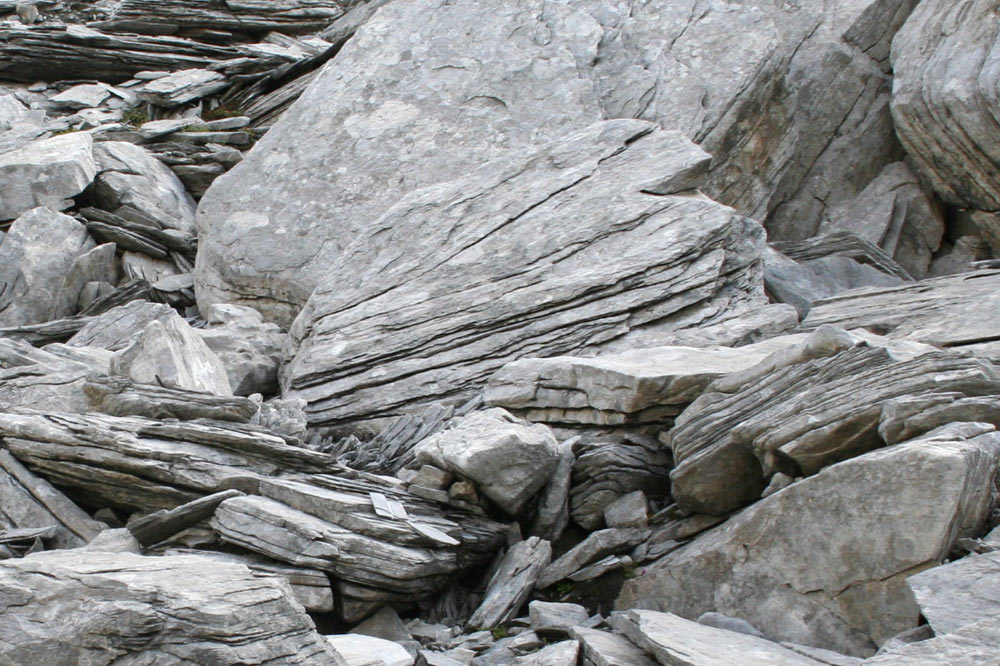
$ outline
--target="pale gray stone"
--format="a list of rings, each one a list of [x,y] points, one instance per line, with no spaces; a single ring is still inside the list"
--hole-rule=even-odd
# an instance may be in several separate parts
[[[126,304],[115,307],[87,321],[67,342],[68,346],[81,347],[95,347],[112,351],[118,351],[125,348],[134,336],[143,331],[150,322],[159,320],[164,321],[175,315],[175,311],[167,305],[140,300],[134,300]]]
[[[148,141],[162,136],[171,134],[191,125],[193,121],[189,118],[182,117],[180,118],[168,118],[148,121],[139,126],[138,131],[142,139]]]
[[[1000,614],[1000,553],[995,552],[969,556],[916,574],[907,579],[907,584],[913,591],[922,614],[938,636],[956,631],[962,627]]]
[[[648,530],[630,528],[628,529],[605,529],[591,533],[581,542],[544,568],[536,584],[541,589],[548,587],[572,575],[587,565],[608,555],[622,553],[641,543],[648,535]]]
[[[641,490],[637,490],[620,497],[605,507],[604,512],[605,524],[610,528],[646,527],[648,520],[649,505],[645,493]]]
[[[533,600],[528,605],[531,626],[537,635],[548,638],[569,636],[572,628],[587,621],[590,615],[586,608],[578,604],[570,603],[549,602],[538,600]]]
[[[60,93],[49,98],[50,102],[62,107],[73,110],[96,108],[112,95],[104,86],[96,84],[81,84],[72,87]]]
[[[418,462],[432,464],[474,481],[482,492],[510,515],[517,515],[524,506],[548,481],[554,472],[559,460],[559,445],[546,425],[537,424],[531,425],[514,417],[504,410],[493,408],[456,419],[449,428],[419,443],[414,453]]]
[[[73,202],[69,199],[79,194],[92,183],[97,172],[93,151],[93,141],[90,135],[84,132],[76,132],[38,140],[16,149],[0,153],[0,179],[5,184],[0,196],[0,220],[11,220],[36,207],[43,206],[56,210],[67,209]]]
[[[876,451],[832,466],[765,499],[647,567],[640,576],[626,582],[615,605],[626,609],[647,596],[660,604],[663,609],[691,619],[711,610],[746,619],[771,638],[831,649],[850,656],[869,656],[877,645],[917,622],[919,610],[904,580],[914,571],[941,563],[958,537],[978,533],[993,501],[989,497],[1000,453],[1000,434],[986,425],[966,436],[961,427],[943,428],[920,439]]]
[[[539,496],[538,506],[529,533],[553,542],[558,539],[569,524],[569,496],[572,479],[572,473],[575,456],[572,448],[577,439],[573,438],[561,443],[559,460],[554,471]]]
[[[169,388],[182,389],[222,396],[233,396],[225,368],[219,358],[208,347],[198,333],[179,316],[174,315],[150,321],[132,343],[117,353],[112,361],[112,373],[129,378],[137,383],[157,385]]]
[[[76,315],[80,309],[80,296],[85,285],[92,282],[101,282],[111,284],[117,283],[116,252],[117,248],[113,243],[104,243],[78,256],[63,278],[63,284],[57,293],[58,303],[53,306],[51,320]]]
[[[697,622],[702,625],[744,634],[761,638],[766,638],[759,630],[750,623],[740,618],[730,617],[720,613],[714,612],[706,612],[697,618]]]
[[[403,623],[396,611],[392,607],[387,605],[368,618],[351,629],[351,633],[377,637],[396,642],[413,640],[412,635]]]
[[[531,654],[518,657],[512,662],[517,666],[577,666],[580,647],[579,642],[575,640],[567,640],[547,645],[538,651]]]
[[[552,552],[551,544],[545,540],[534,536],[513,545],[503,557],[498,568],[490,580],[482,602],[469,619],[465,626],[472,629],[495,627],[515,617],[534,589],[542,570],[550,563]]]
[[[5,91],[0,91],[0,133],[7,131],[17,123],[25,118],[28,114],[28,108],[13,95]]]
[[[128,217],[128,211],[135,211],[165,228],[177,230],[189,235],[196,234],[195,216],[196,204],[177,177],[170,169],[142,147],[130,143],[105,141],[95,145],[94,154],[100,172],[95,183],[95,192],[102,208]]]
[[[782,642],[781,645],[790,650],[808,657],[828,666],[860,666],[864,661],[862,658],[843,655],[837,652],[789,642]]]
[[[127,528],[123,528],[103,530],[82,549],[89,552],[110,553],[129,553],[142,556],[142,545]]]
[[[136,91],[139,99],[160,107],[170,107],[182,105],[219,92],[227,88],[229,84],[225,76],[219,72],[200,69],[186,69],[169,74],[144,84]]]
[[[653,661],[648,654],[623,636],[605,631],[580,627],[574,627],[571,631],[572,636],[580,641],[582,655],[585,664],[596,666],[656,666],[657,662]]]
[[[144,557],[127,553],[84,552],[71,550],[36,554],[23,559],[0,562],[0,582],[6,602],[0,624],[5,640],[0,646],[0,657],[12,663],[84,663],[102,665],[126,661],[169,664],[194,663],[256,664],[279,663],[316,666],[343,666],[344,661],[329,649],[283,580],[256,578],[246,566],[196,556]],[[58,610],[59,622],[51,622],[52,611]]]
[[[415,660],[403,647],[394,642],[380,638],[357,634],[342,634],[340,635],[325,635],[325,639],[344,660],[348,666],[413,666]]]
[[[209,307],[204,316],[209,325],[196,330],[209,349],[213,351],[225,367],[229,382],[235,395],[246,396],[254,393],[273,394],[277,392],[277,371],[288,337],[276,325],[264,322],[260,313],[249,307],[225,304],[217,304]]]
[[[63,309],[62,287],[67,274],[79,258],[96,246],[85,227],[73,218],[40,206],[23,214],[13,223],[0,248],[0,326],[19,326],[44,322],[57,318]],[[4,192],[15,191],[20,187],[12,182],[4,181]]]
[[[993,616],[945,635],[915,642],[884,653],[862,662],[863,666],[925,666],[929,664],[947,664],[951,666],[982,666],[996,660],[997,646],[1000,642],[1000,616]]]
[[[775,664],[786,666],[821,666],[821,663],[762,638],[702,625],[671,614],[645,610],[631,610],[611,618],[613,626],[624,633],[632,641],[657,657],[658,661],[665,666],[717,666],[721,664],[740,664],[744,666],[771,666]]]

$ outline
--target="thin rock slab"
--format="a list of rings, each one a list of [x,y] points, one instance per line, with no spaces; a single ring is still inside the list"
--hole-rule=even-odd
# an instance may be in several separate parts
[[[658,662],[651,659],[649,654],[620,634],[582,627],[573,627],[570,634],[580,642],[582,655],[586,664],[596,666],[657,666]]]
[[[27,211],[42,206],[57,210],[64,210],[72,204],[70,198],[79,194],[92,183],[97,171],[93,153],[93,140],[87,132],[76,132],[37,140],[17,149],[0,153],[0,178],[5,183],[0,199],[0,220],[8,220],[16,218]]]
[[[490,628],[497,626],[515,617],[524,603],[535,588],[539,575],[551,560],[552,548],[548,541],[534,536],[513,545],[504,556],[489,583],[482,602],[466,623],[466,627],[471,629]]]
[[[172,418],[181,420],[208,419],[239,423],[250,423],[260,407],[248,398],[216,396],[193,391],[136,383],[121,377],[92,375],[87,377],[82,389],[88,403],[88,411],[95,411],[114,416],[139,416],[156,419]]]
[[[916,574],[907,579],[907,584],[912,590],[923,615],[938,636],[956,631],[964,626],[981,620],[1000,615],[1000,551],[969,556]]]
[[[345,661],[348,666],[413,666],[415,661],[405,648],[395,642],[375,637],[356,634],[342,634],[340,635],[328,635],[324,638]]]
[[[569,603],[547,602],[539,600],[529,602],[529,616],[532,629],[539,635],[545,637],[564,637],[571,634],[572,628],[586,622],[591,615],[586,608],[577,604]]]
[[[204,69],[189,69],[175,72],[147,83],[138,88],[136,92],[140,99],[154,105],[167,108],[186,104],[201,98],[209,96],[225,90],[229,85],[226,77],[217,72]]]
[[[131,300],[127,303],[116,306],[102,313],[76,320],[78,325],[67,341],[68,345],[76,347],[96,347],[112,351],[120,351],[152,321],[168,319],[176,313],[172,308],[166,305],[139,299]]]
[[[611,620],[612,625],[635,643],[656,656],[658,661],[665,666],[714,666],[731,663],[743,666],[771,666],[775,664],[786,666],[823,666],[822,662],[818,662],[765,639],[697,624],[672,614],[645,610],[630,610],[624,614],[615,616]]]
[[[516,666],[577,666],[580,647],[577,640],[565,640],[547,645],[536,652],[518,657],[512,662]]]
[[[1000,454],[1000,434],[986,424],[953,424],[910,442],[882,449],[832,466],[766,498],[647,567],[639,577],[626,581],[615,605],[628,609],[645,596],[657,601],[663,609],[691,619],[711,610],[748,620],[770,638],[820,647],[855,656],[871,656],[876,645],[917,623],[919,610],[904,580],[914,572],[941,563],[959,537],[978,533],[992,506],[991,491]]]
[[[0,585],[5,611],[0,617],[0,657],[10,663],[89,664],[101,665],[127,662],[164,664],[205,663],[235,665],[281,663],[305,666],[343,666],[344,662],[329,649],[302,608],[293,598],[287,584],[277,578],[266,579],[255,576],[246,566],[198,556],[144,557],[128,553],[61,551],[36,554],[20,560],[0,562]],[[51,622],[53,612],[58,611],[59,622]]]
[[[209,307],[204,316],[209,324],[197,331],[208,347],[222,360],[235,395],[243,396],[258,393],[269,395],[278,392],[278,369],[288,338],[276,325],[264,322],[260,313],[249,307],[227,304],[217,304]]]
[[[961,628],[949,634],[915,642],[889,651],[862,662],[862,666],[925,666],[929,664],[947,664],[951,666],[981,666],[995,664],[997,656],[997,645],[1000,645],[1000,616],[993,616]]]
[[[591,533],[581,542],[547,566],[540,574],[537,583],[538,589],[544,589],[570,576],[589,564],[610,555],[626,551],[642,542],[648,535],[648,530],[629,528],[627,529],[605,529]]]

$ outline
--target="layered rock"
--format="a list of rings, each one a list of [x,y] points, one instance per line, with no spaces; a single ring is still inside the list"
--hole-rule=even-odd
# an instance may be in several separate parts
[[[997,600],[1000,589],[1000,553],[994,552],[971,556],[915,574],[906,580],[912,590],[923,615],[938,636],[958,630],[967,625],[1000,615],[1000,605]]]
[[[629,608],[645,596],[656,601],[663,609],[690,619],[712,610],[749,620],[772,640],[784,640],[864,656],[894,634],[917,625],[919,610],[904,580],[915,571],[940,563],[960,536],[978,533],[992,505],[990,489],[996,477],[1000,437],[991,425],[957,424],[904,444],[881,450],[832,466],[765,499],[654,563],[643,575],[626,582],[617,602],[619,608]]]
[[[81,193],[93,180],[96,174],[92,138],[87,133],[74,133],[34,141],[20,148],[0,154],[0,176],[6,184],[0,196],[0,220],[11,220],[36,207],[44,206],[56,210],[65,210],[72,202],[68,199]]]
[[[306,398],[311,422],[321,424],[385,416],[444,399],[458,400],[476,390],[501,365],[523,355],[549,355],[596,348],[610,339],[641,346],[644,336],[663,330],[704,325],[736,315],[762,299],[757,258],[763,240],[760,227],[722,206],[698,197],[669,195],[693,187],[706,164],[704,154],[676,133],[654,131],[642,121],[607,121],[540,150],[494,161],[461,179],[412,193],[367,230],[314,293],[291,333],[300,342],[297,354],[285,371],[285,394]]]

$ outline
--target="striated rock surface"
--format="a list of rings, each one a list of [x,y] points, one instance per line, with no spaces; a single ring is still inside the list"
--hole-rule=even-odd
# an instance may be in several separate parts
[[[645,574],[626,582],[616,605],[628,609],[645,596],[657,601],[662,609],[692,619],[710,610],[749,620],[769,638],[825,648],[851,655],[867,656],[886,639],[917,624],[919,610],[904,580],[912,573],[940,563],[960,536],[977,533],[992,506],[991,487],[995,480],[1000,452],[1000,435],[989,425],[955,424],[914,440],[840,463],[768,497],[656,562]]]
[[[93,153],[93,141],[89,133],[78,132],[35,141],[15,150],[0,153],[0,178],[5,183],[0,196],[0,220],[11,220],[36,207],[45,206],[55,210],[65,210],[71,203],[70,198],[79,194],[93,181],[97,170]]]
[[[862,666],[922,666],[933,663],[946,663],[950,666],[981,666],[995,660],[996,656],[996,647],[1000,638],[1000,617],[994,616],[965,626],[955,632],[906,645],[864,661]]]
[[[263,322],[261,314],[251,308],[225,304],[210,306],[205,315],[208,325],[197,331],[209,349],[216,354],[225,367],[229,382],[235,395],[245,396],[255,393],[272,394],[277,392],[277,376],[279,364],[289,337],[273,324]]]
[[[907,584],[913,591],[922,613],[938,636],[950,633],[975,622],[1000,615],[1000,551],[968,556],[968,557],[918,573],[907,579]]]

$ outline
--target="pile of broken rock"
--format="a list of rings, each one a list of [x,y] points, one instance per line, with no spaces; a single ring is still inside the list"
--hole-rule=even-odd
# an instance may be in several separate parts
[[[1000,620],[1000,205],[994,26],[1000,0],[835,0],[815,9],[777,1],[303,0],[216,3],[205,0],[0,1],[0,664],[280,664],[370,666],[978,665],[995,658]]]

